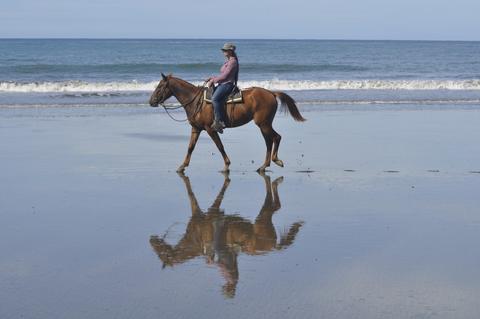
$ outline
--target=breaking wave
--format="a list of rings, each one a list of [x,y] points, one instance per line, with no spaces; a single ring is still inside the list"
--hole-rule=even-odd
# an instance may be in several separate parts
[[[274,80],[252,81],[240,81],[239,86],[243,88],[255,86],[261,87],[272,90],[480,90],[480,79],[462,80],[341,80],[321,81],[299,80]],[[95,92],[129,92],[152,91],[156,86],[158,82],[140,82],[136,81],[122,82],[97,82],[75,81],[51,82],[16,82],[4,81],[0,83],[0,92],[7,93],[51,93],[86,92],[90,93]],[[198,86],[202,82],[192,82]]]

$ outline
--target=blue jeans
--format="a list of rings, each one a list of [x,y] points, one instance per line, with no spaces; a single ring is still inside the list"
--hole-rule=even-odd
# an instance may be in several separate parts
[[[213,92],[212,101],[214,112],[215,120],[222,121],[224,121],[224,105],[226,100],[228,96],[232,91],[234,87],[234,84],[230,82],[226,82],[228,83],[219,84],[216,88],[214,94]]]

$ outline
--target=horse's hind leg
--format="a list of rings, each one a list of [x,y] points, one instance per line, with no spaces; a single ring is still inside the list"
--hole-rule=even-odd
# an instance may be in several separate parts
[[[266,168],[270,166],[272,155],[273,140],[274,136],[273,131],[271,124],[264,124],[260,126],[260,128],[261,132],[265,140],[266,148],[267,148],[265,160],[263,165],[256,170],[259,172],[264,172]]]
[[[273,148],[272,161],[276,164],[281,167],[284,167],[283,161],[278,158],[278,151],[281,139],[281,135],[279,134],[272,128],[273,134],[274,134],[273,139],[273,144],[274,142]]]

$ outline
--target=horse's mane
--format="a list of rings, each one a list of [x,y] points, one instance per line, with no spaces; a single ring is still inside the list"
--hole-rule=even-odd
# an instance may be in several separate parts
[[[188,86],[193,86],[198,88],[202,88],[202,86],[200,85],[195,86],[195,85],[187,81],[177,77],[172,76],[170,76],[174,79],[184,83],[185,84],[190,85]]]

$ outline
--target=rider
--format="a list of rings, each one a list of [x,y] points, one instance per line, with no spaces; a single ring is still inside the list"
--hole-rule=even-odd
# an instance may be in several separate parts
[[[227,98],[232,92],[237,83],[238,77],[239,65],[237,56],[235,52],[236,46],[231,43],[225,43],[221,49],[223,52],[226,59],[220,71],[220,75],[208,78],[207,86],[209,87],[216,83],[218,84],[212,96],[212,102],[214,110],[214,121],[211,128],[222,134],[225,127],[223,107]]]

